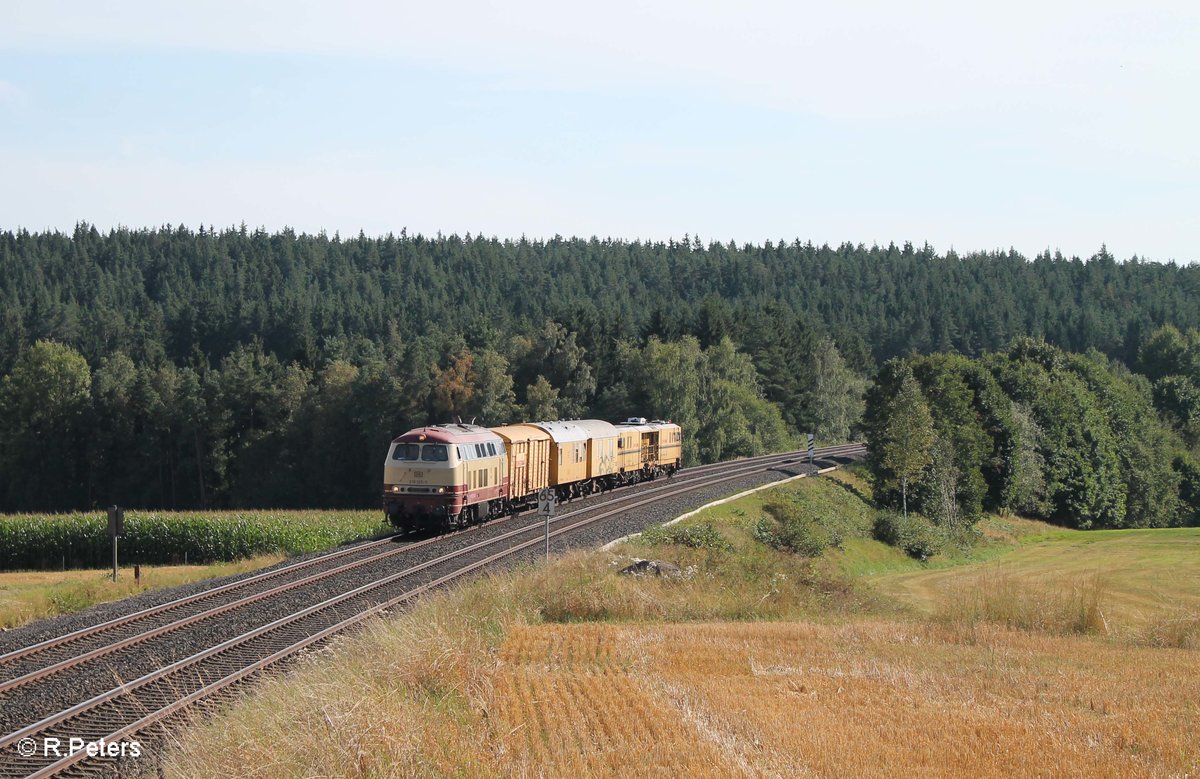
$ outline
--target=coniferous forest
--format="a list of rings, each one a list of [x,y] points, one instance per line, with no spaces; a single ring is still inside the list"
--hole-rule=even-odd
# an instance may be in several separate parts
[[[968,519],[986,508],[1013,509],[1099,527],[1194,523],[1200,500],[1200,477],[1194,458],[1200,420],[1200,267],[1117,260],[1103,250],[1085,260],[1049,255],[935,253],[930,247],[707,242],[688,236],[663,243],[558,238],[538,241],[450,236],[343,237],[241,229],[99,230],[80,224],[73,233],[8,231],[0,240],[0,512],[83,509],[115,503],[133,507],[371,507],[377,505],[385,443],[411,426],[459,417],[485,424],[556,417],[664,416],[685,425],[685,460],[694,463],[781,449],[809,430],[828,442],[866,433],[881,442],[889,435],[881,416],[908,382],[935,427],[906,497],[928,514]],[[895,487],[895,463],[875,463],[884,496]]]

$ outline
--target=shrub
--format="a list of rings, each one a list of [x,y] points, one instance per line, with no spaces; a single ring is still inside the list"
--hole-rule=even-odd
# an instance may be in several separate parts
[[[721,551],[732,551],[733,547],[710,521],[692,524],[667,526],[660,525],[648,528],[641,536],[641,541],[649,546],[673,544],[700,549],[711,549]]]
[[[912,557],[922,561],[937,554],[943,547],[945,540],[942,532],[927,520],[917,515],[904,515],[891,512],[882,512],[877,516],[874,527],[874,535],[876,539],[900,549]]]
[[[755,537],[761,542],[774,548],[810,557],[820,556],[829,546],[840,547],[842,539],[839,533],[805,515],[794,502],[774,502],[765,505],[764,509],[768,515],[761,518],[755,528]]]

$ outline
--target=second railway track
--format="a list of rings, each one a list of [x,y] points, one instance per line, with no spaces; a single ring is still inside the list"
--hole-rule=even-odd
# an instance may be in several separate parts
[[[17,748],[22,742],[40,744],[56,739],[66,746],[70,739],[111,742],[141,732],[187,706],[205,700],[375,614],[401,604],[427,590],[506,559],[522,559],[540,550],[543,522],[520,516],[480,525],[458,533],[401,545],[386,539],[285,566],[0,655],[0,733],[16,727],[0,740],[0,776],[49,776],[77,765],[87,754],[22,756]],[[612,493],[611,499],[560,515],[553,522],[552,536],[557,539],[673,497],[799,463],[804,453],[794,452],[681,471],[673,480],[659,480],[630,492]],[[856,445],[819,450],[818,457],[854,456],[863,450]],[[83,701],[63,708],[64,700]]]

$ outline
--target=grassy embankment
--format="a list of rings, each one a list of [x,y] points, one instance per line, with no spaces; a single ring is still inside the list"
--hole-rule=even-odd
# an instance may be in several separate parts
[[[35,619],[67,613],[144,591],[242,572],[275,563],[289,555],[319,551],[358,539],[389,533],[380,511],[268,511],[157,512],[128,510],[119,549],[122,572],[116,584],[109,579],[111,548],[105,512],[48,515],[0,515],[0,623],[0,628],[12,628]],[[131,569],[134,563],[142,564],[142,580],[135,583]]]
[[[111,570],[29,571],[0,573],[0,629],[11,629],[35,620],[78,611],[94,605],[127,597],[150,590],[168,588],[200,580],[242,573],[275,564],[284,558],[281,554],[259,556],[234,562],[208,565],[142,566],[140,582],[135,580],[131,569],[123,568],[116,583],[111,580]]]
[[[1200,771],[1200,676],[1197,667],[1200,530],[1076,533],[1026,521],[984,520],[982,539],[922,564],[868,537],[873,518],[864,483],[851,473],[832,479],[806,480],[714,510],[660,535],[695,545],[629,543],[616,553],[573,554],[543,566],[482,579],[420,602],[408,615],[374,624],[362,637],[343,640],[210,724],[197,727],[170,757],[169,775],[347,776],[782,775],[1194,775]],[[811,560],[765,544],[764,503],[793,502],[793,519],[818,522],[826,550]],[[685,570],[683,579],[632,579],[615,574],[630,554],[673,560]],[[1045,617],[1015,619],[1036,609]]]

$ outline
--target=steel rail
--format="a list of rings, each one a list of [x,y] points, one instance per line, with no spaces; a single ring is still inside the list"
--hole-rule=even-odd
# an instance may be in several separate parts
[[[302,570],[394,542],[398,534],[393,534],[388,537],[330,552],[247,577],[180,598],[168,601],[82,628],[0,654],[0,666],[10,664],[19,659],[81,639],[142,619],[148,618],[232,591],[248,587]],[[784,456],[780,454],[754,456],[744,460],[732,460],[684,469],[680,473],[690,477],[737,463],[744,463]],[[435,540],[453,537],[459,533],[473,532],[481,526],[476,525],[453,532],[439,534],[436,538],[418,541],[406,549]],[[499,522],[508,521],[508,516],[487,523],[492,526]],[[523,511],[519,516],[527,515],[529,511]]]
[[[377,582],[370,583],[253,630],[120,686],[14,733],[0,740],[0,748],[94,710],[122,696],[127,696],[153,682],[186,670],[211,657],[342,603],[360,594],[380,589],[398,580],[517,535],[542,528],[530,526],[470,546],[418,565]],[[428,583],[415,587],[379,604],[374,605],[231,673],[220,680],[165,705],[154,713],[103,737],[106,742],[116,741],[179,710],[327,637],[397,604],[489,564],[536,546],[542,539],[536,536],[527,541],[505,548]],[[558,537],[606,518],[669,497],[738,478],[747,474],[740,471],[699,485],[677,485],[666,494],[644,499],[629,506],[609,509],[594,516],[583,518],[552,531],[551,537]],[[41,769],[31,776],[52,775],[86,758],[86,752],[80,752]],[[585,512],[573,512],[554,521],[562,521]]]
[[[274,621],[139,678],[12,733],[0,740],[0,749],[60,724],[123,696],[129,696],[146,685],[192,667],[207,659],[310,616],[344,603],[360,595],[381,589],[404,578],[522,534],[543,529],[538,522],[464,547],[374,582],[366,584]],[[224,677],[222,681],[207,686],[167,705],[151,715],[110,734],[106,741],[117,740],[146,726],[152,718],[161,719],[196,700],[229,685],[369,616],[483,566],[533,547],[542,541],[540,534],[530,539],[508,547],[433,581],[408,590],[396,597],[366,609]],[[669,497],[738,478],[751,473],[802,460],[805,452],[762,458],[772,460],[747,469],[745,460],[724,464],[733,473],[698,484],[692,482],[668,484],[648,496],[646,491],[626,498],[641,498],[630,505],[615,507],[605,505],[572,512],[553,521],[558,524],[577,519],[554,530],[550,536],[557,537],[608,518]],[[87,755],[83,753],[44,768],[32,775],[39,776],[68,767]],[[821,453],[823,457],[859,453],[862,446],[826,447]],[[582,514],[592,514],[597,509],[605,509],[591,516],[578,518]]]
[[[265,590],[179,619],[9,679],[0,681],[0,693],[28,684],[83,662],[103,656],[244,606],[396,556],[466,532],[480,530],[484,525],[476,525],[458,533],[442,535],[396,548]],[[362,544],[288,567],[217,587],[91,626],[14,651],[0,657],[1,664],[93,637],[141,619],[145,619],[237,589],[333,560],[354,553],[358,553],[391,543],[391,538]],[[700,469],[688,469],[685,483],[690,483],[704,472],[716,469],[740,468],[765,461],[783,460],[797,456],[796,451],[724,462]],[[651,493],[657,493],[680,481],[672,481],[667,484],[630,494],[617,496],[596,506],[584,508],[563,517],[627,501]],[[490,528],[514,518],[508,517],[489,523]],[[519,516],[526,516],[531,512],[522,512]]]

